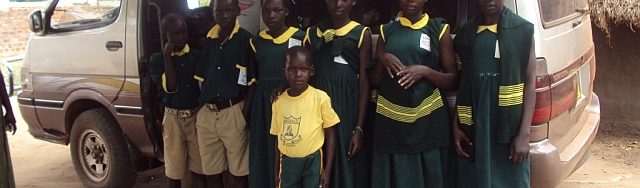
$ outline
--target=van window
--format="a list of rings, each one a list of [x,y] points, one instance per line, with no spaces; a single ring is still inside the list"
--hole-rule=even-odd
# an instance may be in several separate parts
[[[577,11],[581,9],[587,8],[587,0],[539,0],[543,24],[547,27],[550,27],[562,23],[579,15]]]
[[[60,0],[56,6],[55,11],[51,19],[51,27],[54,31],[59,32],[89,29],[108,25],[116,20],[120,12],[121,0]]]

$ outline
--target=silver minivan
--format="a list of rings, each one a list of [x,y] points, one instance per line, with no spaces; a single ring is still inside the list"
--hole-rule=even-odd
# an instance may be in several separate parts
[[[87,187],[130,187],[134,181],[137,173],[162,164],[161,108],[157,101],[157,90],[150,81],[147,68],[150,55],[160,51],[163,40],[159,32],[159,20],[169,12],[189,14],[191,0],[101,0],[97,1],[63,0],[51,0],[47,6],[30,14],[32,34],[28,43],[21,78],[22,91],[18,99],[21,114],[29,126],[29,131],[35,138],[70,146],[72,159],[78,175]],[[532,187],[552,187],[558,184],[580,166],[587,158],[600,121],[599,98],[592,92],[596,65],[587,0],[504,0],[508,8],[535,24],[535,41],[538,64],[536,88],[537,99],[530,141],[532,157]],[[476,0],[429,0],[428,5],[430,14],[447,18],[452,26],[452,32],[476,13]],[[260,0],[239,0],[242,9],[241,24],[255,33],[260,27],[259,9]],[[367,4],[363,6],[386,9],[390,7]],[[300,20],[293,10],[290,20]],[[368,3],[389,3],[381,0],[369,0]]]

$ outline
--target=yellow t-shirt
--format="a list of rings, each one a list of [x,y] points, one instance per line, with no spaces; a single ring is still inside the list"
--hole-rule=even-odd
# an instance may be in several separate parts
[[[324,140],[324,128],[328,128],[335,125],[340,122],[339,118],[331,106],[331,100],[325,92],[309,86],[303,93],[295,97],[289,96],[288,92],[284,92],[272,106],[272,119],[270,133],[278,137],[278,148],[281,153],[289,157],[305,157],[317,151],[323,146]]]

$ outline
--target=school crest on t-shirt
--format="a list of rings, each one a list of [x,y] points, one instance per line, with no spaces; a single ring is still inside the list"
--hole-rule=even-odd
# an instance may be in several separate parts
[[[302,139],[303,138],[299,135],[300,127],[301,117],[297,117],[289,116],[290,117],[285,116],[284,118],[282,130],[283,130],[280,141],[284,143],[287,146],[294,146],[299,143]]]

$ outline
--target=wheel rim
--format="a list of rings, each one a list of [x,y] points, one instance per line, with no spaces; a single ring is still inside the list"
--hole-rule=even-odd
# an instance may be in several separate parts
[[[77,154],[81,160],[84,171],[88,178],[95,182],[100,182],[105,180],[110,170],[110,157],[105,143],[101,136],[95,131],[90,129],[82,131],[79,144],[79,149]]]

